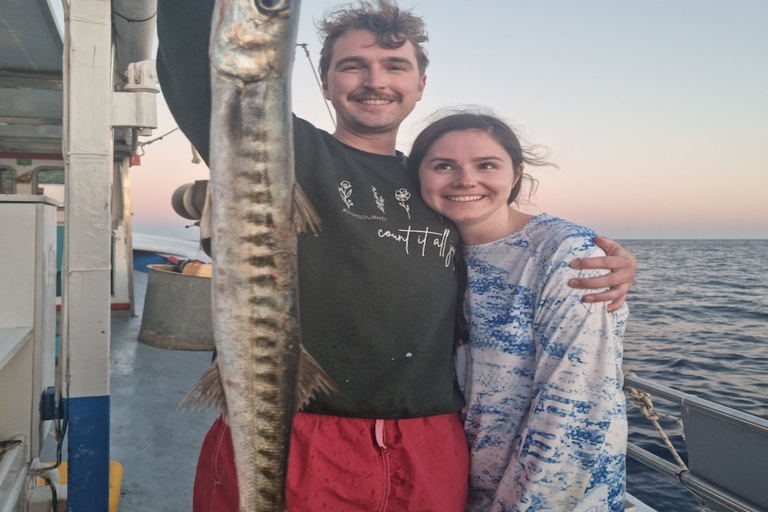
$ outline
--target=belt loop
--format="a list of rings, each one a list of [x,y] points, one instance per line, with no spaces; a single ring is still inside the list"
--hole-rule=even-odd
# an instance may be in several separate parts
[[[376,419],[375,422],[375,436],[377,444],[381,449],[386,449],[387,447],[385,443],[384,436],[384,420]]]

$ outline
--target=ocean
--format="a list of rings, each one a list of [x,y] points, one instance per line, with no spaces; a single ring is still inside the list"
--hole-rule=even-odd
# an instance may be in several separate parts
[[[768,419],[768,240],[621,240],[622,245],[634,253],[638,261],[638,274],[628,299],[630,313],[625,336],[624,369],[654,382]],[[628,491],[661,512],[696,512],[702,510],[693,495],[672,478],[657,474],[631,459],[628,468]],[[672,462],[672,458],[651,425],[630,401],[629,405],[630,441]],[[684,447],[680,439],[675,439],[675,447]],[[681,454],[686,461],[684,448]]]

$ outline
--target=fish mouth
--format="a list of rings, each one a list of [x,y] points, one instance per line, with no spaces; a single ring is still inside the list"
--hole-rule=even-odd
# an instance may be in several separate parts
[[[478,201],[484,198],[484,195],[464,195],[460,196],[445,196],[445,200],[446,199],[453,202],[471,202]]]

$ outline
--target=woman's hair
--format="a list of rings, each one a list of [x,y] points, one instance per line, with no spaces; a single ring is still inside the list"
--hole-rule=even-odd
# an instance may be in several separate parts
[[[418,67],[420,74],[424,73],[428,64],[427,51],[420,45],[428,40],[423,20],[409,11],[402,11],[393,0],[376,0],[375,4],[368,1],[360,1],[356,4],[346,4],[326,15],[323,20],[316,24],[323,40],[323,44],[320,53],[319,71],[322,79],[326,79],[332,57],[333,48],[338,39],[349,30],[365,30],[371,32],[376,36],[378,44],[385,48],[400,48],[409,40],[415,48]]]
[[[535,166],[558,166],[549,162],[539,155],[543,147],[524,147],[512,128],[504,121],[487,110],[481,110],[477,107],[471,107],[471,110],[463,109],[457,112],[454,108],[447,113],[440,111],[434,117],[439,117],[420,132],[413,143],[411,152],[408,158],[408,167],[414,176],[418,177],[419,168],[429,149],[442,137],[450,132],[470,130],[480,130],[488,133],[510,156],[516,173],[520,173],[521,177],[512,189],[508,203],[517,202],[524,180],[530,185],[528,195],[529,197],[535,190],[538,182],[528,174],[523,172],[524,164]]]

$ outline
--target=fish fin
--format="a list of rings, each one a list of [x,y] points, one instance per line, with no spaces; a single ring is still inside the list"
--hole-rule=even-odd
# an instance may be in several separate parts
[[[292,220],[295,231],[299,234],[308,233],[310,229],[315,235],[320,229],[320,219],[311,203],[299,185],[295,184],[293,190],[293,203]]]
[[[319,365],[306,350],[302,345],[299,366],[299,374],[298,391],[296,397],[296,404],[297,410],[307,405],[310,400],[317,392],[332,393],[339,393],[339,390],[333,381],[322,369]]]
[[[217,362],[215,360],[201,377],[193,388],[186,394],[177,407],[177,409],[186,409],[197,410],[211,406],[216,407],[220,412],[226,416],[226,403]]]

